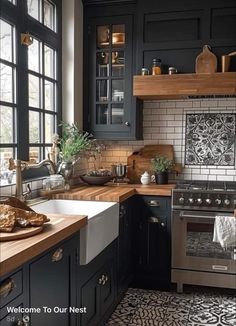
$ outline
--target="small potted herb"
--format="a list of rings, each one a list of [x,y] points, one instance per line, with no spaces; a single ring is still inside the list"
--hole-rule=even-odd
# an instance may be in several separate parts
[[[168,171],[172,168],[173,164],[173,161],[169,159],[165,156],[161,155],[157,155],[157,156],[151,159],[153,170],[155,174],[156,183],[159,184],[167,184],[168,182]]]

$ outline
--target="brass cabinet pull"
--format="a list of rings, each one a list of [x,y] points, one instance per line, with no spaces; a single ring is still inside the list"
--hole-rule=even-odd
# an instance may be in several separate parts
[[[61,248],[59,248],[53,253],[52,258],[52,262],[56,262],[60,261],[63,257],[63,249]]]
[[[148,217],[148,223],[151,223],[156,224],[154,223],[158,224],[159,222],[159,218],[157,217],[152,216]]]
[[[159,207],[160,205],[160,201],[156,200],[150,200],[149,202],[148,200],[148,204],[147,202],[148,206],[155,207]]]
[[[107,275],[101,274],[103,275],[99,278],[98,283],[101,285],[105,285],[108,280],[109,279]]]
[[[16,286],[13,279],[11,278],[8,279],[0,285],[0,297],[3,298],[7,297],[12,291]]]

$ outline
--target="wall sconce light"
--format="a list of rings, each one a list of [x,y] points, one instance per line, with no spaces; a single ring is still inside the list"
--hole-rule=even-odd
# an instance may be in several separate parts
[[[23,45],[30,46],[33,42],[33,38],[28,32],[26,33],[21,33],[21,44]]]

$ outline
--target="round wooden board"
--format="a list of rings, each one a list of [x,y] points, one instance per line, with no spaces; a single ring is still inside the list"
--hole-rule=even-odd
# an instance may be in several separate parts
[[[0,232],[0,243],[1,241],[5,241],[16,240],[26,238],[37,234],[41,232],[43,230],[43,226],[38,226],[40,227],[28,227],[24,228],[16,227],[14,231],[14,232],[7,233],[5,232]]]

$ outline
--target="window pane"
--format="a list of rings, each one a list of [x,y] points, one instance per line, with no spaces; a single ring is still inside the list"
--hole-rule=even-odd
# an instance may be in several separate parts
[[[47,143],[51,143],[52,141],[52,135],[54,134],[55,130],[54,125],[55,127],[55,120],[54,116],[49,114],[45,114],[45,142]]]
[[[29,83],[28,87],[29,95],[29,106],[31,107],[35,107],[39,108],[40,106],[40,79],[37,77],[30,74],[29,75]]]
[[[9,24],[2,20],[0,20],[0,58],[13,62],[13,51],[12,47],[13,41],[13,27]]]
[[[108,124],[109,118],[109,116],[108,105],[98,104],[100,105],[96,105],[96,124]]]
[[[28,14],[34,18],[39,21],[41,21],[41,0],[27,0],[28,10]]]
[[[44,102],[45,106],[45,110],[49,110],[53,111],[55,110],[54,99],[54,83],[50,82],[46,80],[45,79],[44,86],[44,92],[45,100]]]
[[[48,1],[44,1],[44,25],[53,30],[55,30],[55,8],[53,4]]]
[[[13,86],[14,88],[13,81],[13,69],[10,67],[1,63],[0,64],[0,100],[13,103]]]
[[[124,110],[123,104],[112,104],[111,109],[111,123],[114,124],[123,124]]]
[[[13,135],[13,108],[4,106],[0,106],[0,143],[12,143],[14,142]]]
[[[39,162],[40,160],[40,148],[36,147],[30,147],[29,150],[29,158],[31,162]]]
[[[53,78],[57,77],[55,75],[55,51],[52,49],[46,46],[44,48],[44,74],[49,77]]]
[[[30,111],[29,112],[29,139],[30,143],[39,143],[40,141],[40,116],[38,112]]]
[[[33,43],[28,47],[28,69],[32,70],[36,72],[41,72],[41,53],[40,49],[41,47],[41,43],[35,39],[33,39]]]
[[[14,149],[12,148],[0,148],[0,169],[1,173],[4,171],[8,170],[8,162],[9,158],[14,157]]]

